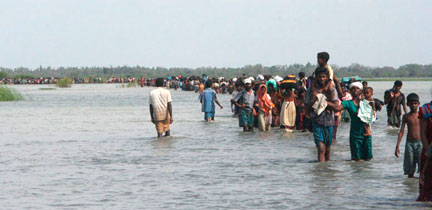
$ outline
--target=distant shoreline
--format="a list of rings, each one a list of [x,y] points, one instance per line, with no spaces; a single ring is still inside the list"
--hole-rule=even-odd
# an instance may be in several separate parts
[[[362,80],[367,81],[393,81],[397,80],[406,81],[432,81],[432,77],[415,78],[405,77],[396,77],[394,78],[362,78]]]

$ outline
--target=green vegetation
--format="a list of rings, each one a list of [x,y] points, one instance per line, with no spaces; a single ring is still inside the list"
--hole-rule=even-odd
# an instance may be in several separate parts
[[[14,75],[13,79],[14,78],[15,79],[34,79],[35,77],[35,76],[29,73],[25,74],[20,74]]]
[[[39,88],[39,90],[55,90],[57,88]]]
[[[10,88],[5,86],[0,86],[0,101],[12,101],[23,100],[23,96],[16,90],[14,88]]]
[[[0,67],[0,72],[4,72],[8,77],[17,78],[32,78],[49,77],[62,78],[66,77],[71,78],[86,78],[93,82],[100,82],[112,77],[134,77],[138,79],[142,77],[149,78],[176,76],[180,75],[189,76],[193,75],[200,76],[204,73],[210,77],[224,77],[228,78],[237,77],[243,74],[250,75],[254,75],[263,74],[284,76],[290,74],[298,74],[298,72],[305,72],[307,76],[311,75],[317,66],[315,63],[309,63],[305,64],[280,65],[266,66],[259,64],[233,68],[230,67],[226,68],[206,67],[190,68],[176,67],[172,68],[156,67],[128,66],[106,67],[61,67],[57,68],[45,67],[41,67],[36,69],[20,68],[13,69]],[[432,78],[432,64],[425,65],[413,64],[409,64],[403,65],[397,68],[391,67],[371,67],[358,64],[353,64],[349,66],[338,66],[330,62],[330,64],[339,78],[349,76],[359,76],[363,78]]]
[[[8,77],[8,74],[6,72],[0,71],[0,79],[3,79]]]
[[[56,86],[62,88],[66,88],[71,87],[72,81],[71,79],[66,77],[67,78],[60,79],[57,81]]]

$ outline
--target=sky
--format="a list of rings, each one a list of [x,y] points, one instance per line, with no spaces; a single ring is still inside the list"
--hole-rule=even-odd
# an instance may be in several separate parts
[[[60,67],[105,66],[188,67],[239,67],[251,64],[275,65],[316,63],[316,52],[326,51],[330,53],[330,64],[345,66],[355,63],[374,67],[389,66],[397,67],[401,65],[413,63],[432,64],[432,28],[430,23],[432,19],[432,1],[426,0],[259,0],[96,0],[0,0],[0,67],[14,68],[19,67],[36,68],[40,66]]]

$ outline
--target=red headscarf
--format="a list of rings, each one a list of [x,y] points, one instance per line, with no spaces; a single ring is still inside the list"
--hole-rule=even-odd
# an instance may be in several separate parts
[[[270,113],[271,108],[275,106],[274,105],[267,95],[267,88],[265,84],[261,84],[258,89],[257,92],[257,97],[258,103],[260,108],[266,115]],[[264,87],[264,90],[261,89]]]

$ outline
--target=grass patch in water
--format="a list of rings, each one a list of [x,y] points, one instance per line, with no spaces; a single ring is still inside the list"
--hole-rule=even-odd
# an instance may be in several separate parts
[[[116,86],[119,88],[125,88],[138,87],[138,85],[137,81],[132,81],[134,82],[126,83],[121,83],[121,85]]]
[[[57,87],[62,88],[66,88],[71,87],[72,81],[70,78],[63,78],[59,80],[58,80],[56,84]]]
[[[134,81],[130,83],[129,82],[127,86],[128,88],[133,87],[137,87],[138,85],[136,81]]]
[[[39,88],[39,90],[55,90],[57,88]]]
[[[16,90],[14,88],[10,88],[5,86],[0,86],[0,101],[15,101],[22,100],[24,99],[22,95]]]

